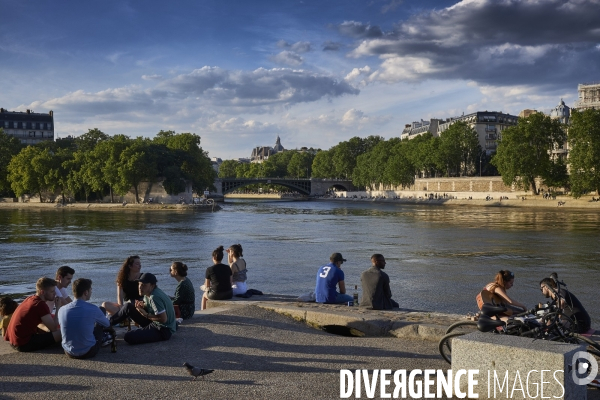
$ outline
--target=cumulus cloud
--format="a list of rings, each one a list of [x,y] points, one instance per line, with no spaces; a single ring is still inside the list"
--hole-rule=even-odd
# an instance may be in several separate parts
[[[270,57],[270,60],[276,63],[291,66],[298,66],[302,64],[304,60],[300,55],[294,52],[290,51],[283,51],[278,54],[274,56]]]
[[[382,60],[379,70],[374,72],[373,78],[389,82],[408,81],[421,81],[429,79],[450,79],[471,80],[489,86],[516,85],[542,85],[550,78],[554,84],[572,86],[581,81],[597,80],[600,73],[600,53],[596,50],[600,39],[600,0],[465,0],[447,8],[421,13],[399,23],[391,33],[380,34],[367,24],[351,21],[342,23],[338,28],[344,34],[361,39],[349,56],[357,58],[368,56],[379,56]]]
[[[373,26],[359,22],[355,21],[345,21],[336,27],[339,32],[343,35],[355,38],[377,38],[383,36],[383,32],[379,26]]]
[[[94,92],[76,91],[60,97],[41,102],[31,103],[32,107],[90,114],[157,113],[172,116],[173,108],[191,115],[198,112],[194,107],[219,107],[231,110],[247,110],[257,113],[267,112],[273,107],[288,107],[295,104],[312,102],[325,98],[333,98],[345,95],[357,95],[359,91],[347,82],[337,80],[331,76],[307,71],[284,68],[266,69],[262,68],[252,71],[234,71],[208,66],[158,82],[154,88],[146,89],[136,86],[130,86]]]

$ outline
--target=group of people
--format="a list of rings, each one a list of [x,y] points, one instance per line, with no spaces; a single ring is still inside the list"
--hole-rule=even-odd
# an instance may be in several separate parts
[[[68,266],[59,267],[54,279],[43,277],[36,282],[36,293],[19,304],[7,296],[0,299],[0,308],[2,335],[15,350],[23,352],[37,351],[60,342],[64,351],[70,357],[83,359],[95,356],[102,345],[107,344],[114,339],[112,326],[131,320],[140,328],[126,331],[124,341],[131,345],[169,340],[177,329],[177,323],[192,317],[195,311],[195,289],[187,276],[188,266],[181,262],[173,262],[170,268],[170,275],[178,282],[174,296],[170,297],[158,287],[157,278],[153,273],[141,273],[142,264],[139,255],[127,257],[117,275],[117,302],[105,302],[99,307],[89,302],[92,296],[92,280],[81,277],[72,282],[73,300],[66,291],[76,271]],[[224,248],[220,246],[212,253],[213,265],[206,270],[202,308],[206,307],[206,299],[230,299],[236,294],[246,294],[247,271],[241,245],[236,244],[227,249],[229,266],[222,264]]]
[[[359,305],[368,309],[387,310],[398,307],[398,303],[392,299],[389,276],[383,270],[387,264],[382,254],[372,254],[371,259],[371,267],[361,273],[362,297]],[[346,293],[345,276],[341,265],[346,261],[340,253],[333,253],[330,258],[330,263],[324,265],[319,268],[316,279],[315,298],[317,303],[340,304],[352,302],[354,298]],[[558,306],[562,309],[564,314],[574,322],[579,333],[588,332],[591,328],[591,318],[577,297],[565,288],[557,285],[558,278],[555,273],[553,278],[545,278],[540,281],[540,290],[545,297],[555,300],[561,298]],[[488,283],[483,289],[492,294],[498,296],[500,301],[520,311],[527,311],[526,305],[510,297],[507,292],[514,284],[515,277],[513,272],[506,270],[501,270],[496,275],[493,282]]]
[[[389,276],[384,271],[386,264],[384,256],[380,254],[373,254],[371,257],[371,267],[361,274],[362,297],[359,304],[362,307],[379,310],[387,310],[395,308],[399,306],[397,302],[392,299]],[[319,268],[316,279],[315,294],[315,298],[317,303],[340,304],[348,303],[354,301],[353,296],[346,294],[345,275],[342,269],[342,264],[347,260],[343,258],[342,254],[335,252],[330,257],[330,263],[324,265]],[[336,291],[339,287],[339,293]]]
[[[554,278],[545,278],[540,281],[540,289],[544,297],[554,300],[560,299],[558,306],[563,310],[563,313],[575,323],[578,333],[587,333],[591,328],[591,319],[589,315],[578,298],[564,287],[559,287],[557,283],[558,279],[558,275],[554,274]],[[506,292],[514,286],[515,276],[513,272],[506,270],[501,270],[496,275],[493,282],[488,283],[483,289],[491,293],[500,297],[504,303],[517,308],[517,311],[527,311],[526,305],[510,297]]]

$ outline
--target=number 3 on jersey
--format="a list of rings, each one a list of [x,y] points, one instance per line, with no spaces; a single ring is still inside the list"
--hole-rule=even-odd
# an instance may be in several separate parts
[[[328,266],[324,266],[326,267],[323,267],[323,272],[322,272],[318,275],[323,278],[326,278],[328,274],[331,269],[332,268]]]

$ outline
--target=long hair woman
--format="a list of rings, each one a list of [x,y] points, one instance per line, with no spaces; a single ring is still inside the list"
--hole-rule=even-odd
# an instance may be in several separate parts
[[[109,314],[116,314],[126,301],[134,302],[143,298],[139,293],[139,286],[136,280],[140,278],[141,274],[141,264],[140,257],[136,255],[130,256],[123,262],[116,279],[117,289],[117,302],[104,302],[102,305]]]
[[[515,278],[514,273],[510,271],[506,270],[500,270],[496,275],[493,282],[488,283],[484,288],[486,290],[501,297],[505,302],[513,306],[522,308],[523,310],[527,309],[525,305],[515,300],[508,296],[507,291],[513,287]]]
[[[247,273],[246,262],[243,258],[243,250],[241,244],[235,244],[227,248],[228,260],[232,273],[232,285],[233,295],[244,294],[248,291],[246,280],[247,282]]]

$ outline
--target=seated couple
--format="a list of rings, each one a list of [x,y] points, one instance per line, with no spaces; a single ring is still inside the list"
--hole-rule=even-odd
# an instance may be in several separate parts
[[[363,293],[361,299],[360,306],[370,309],[387,310],[398,307],[398,303],[393,300],[390,288],[390,281],[389,277],[384,271],[386,263],[384,256],[380,254],[374,254],[371,258],[371,262],[372,266],[361,274],[361,284]],[[316,302],[320,303],[337,304],[343,304],[354,300],[351,295],[346,294],[345,281],[344,283],[345,275],[341,268],[342,264],[346,261],[340,253],[333,253],[330,257],[330,262],[320,268],[317,274],[315,290]],[[339,287],[340,292],[336,292],[336,287]]]
[[[243,257],[243,250],[241,244],[234,244],[227,249],[229,267],[222,263],[223,257],[224,247],[220,246],[212,252],[212,257],[213,265],[206,270],[205,277],[205,283],[201,288],[204,292],[202,299],[201,306],[202,310],[206,309],[207,300],[227,300],[232,299],[234,295],[244,295],[248,291],[247,286],[247,272],[246,263]]]

